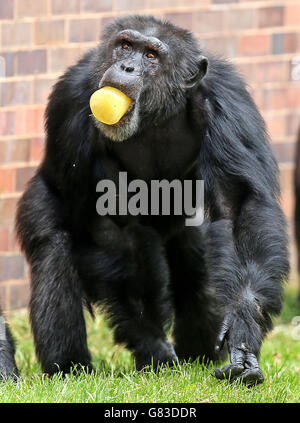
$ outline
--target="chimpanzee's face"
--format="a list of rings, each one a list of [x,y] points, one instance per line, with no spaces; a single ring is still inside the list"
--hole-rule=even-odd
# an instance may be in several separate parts
[[[113,125],[107,125],[97,121],[97,125],[106,136],[114,141],[122,141],[129,138],[142,128],[148,125],[154,124],[156,120],[167,119],[185,105],[186,90],[194,85],[195,75],[198,77],[201,68],[201,77],[206,73],[207,59],[201,56],[196,70],[186,70],[186,61],[184,55],[184,44],[174,33],[171,43],[152,34],[147,34],[131,29],[125,29],[113,35],[106,45],[107,53],[107,67],[99,83],[99,88],[110,86],[117,88],[133,100],[129,109],[119,122]],[[174,45],[177,46],[174,52]]]

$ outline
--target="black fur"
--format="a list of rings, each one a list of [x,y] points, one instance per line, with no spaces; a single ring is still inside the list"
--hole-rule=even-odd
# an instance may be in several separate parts
[[[102,44],[86,54],[78,64],[70,68],[57,83],[51,95],[47,110],[47,144],[45,157],[19,204],[17,219],[18,234],[30,265],[32,282],[31,317],[37,353],[45,372],[68,371],[72,364],[90,365],[82,306],[83,301],[99,304],[105,308],[114,331],[116,342],[123,343],[135,354],[138,369],[146,365],[199,357],[217,360],[226,338],[231,357],[231,365],[216,373],[217,377],[242,377],[248,382],[260,382],[263,378],[257,363],[263,337],[271,327],[271,316],[280,312],[283,280],[288,274],[287,241],[284,217],[278,203],[279,189],[277,175],[278,169],[269,145],[264,123],[241,78],[230,64],[202,51],[190,32],[152,17],[132,16],[120,18],[105,30]],[[144,86],[139,98],[138,130],[124,142],[111,142],[95,124],[89,108],[89,98],[98,87],[104,72],[114,63],[110,47],[118,31],[130,28],[158,38],[169,45],[168,66],[155,67],[154,75],[143,70]],[[139,178],[149,182],[154,179],[203,179],[205,183],[205,201],[206,223],[199,227],[185,227],[185,216],[130,216],[100,217],[95,211],[97,182],[103,178],[117,180],[119,171],[127,171],[129,180]],[[172,321],[174,315],[174,349],[166,337],[166,330]],[[199,73],[199,58],[205,55],[208,59],[208,71],[204,65]]]
[[[18,377],[18,371],[15,360],[14,356],[15,352],[15,346],[14,341],[9,328],[0,310],[0,380],[6,380],[11,377],[15,381]]]
[[[297,252],[297,256],[298,274],[300,274],[300,131],[299,129],[297,142],[296,147],[295,162],[294,181],[295,203],[294,219],[295,225],[294,229],[296,244]],[[300,305],[300,290],[299,288],[298,301]]]

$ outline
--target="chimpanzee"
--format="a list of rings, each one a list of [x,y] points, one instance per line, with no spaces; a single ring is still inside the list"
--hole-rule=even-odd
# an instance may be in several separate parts
[[[0,380],[6,380],[11,377],[13,380],[17,380],[18,376],[18,372],[14,356],[15,352],[15,348],[14,341],[9,328],[6,322],[0,308]]]
[[[137,369],[191,359],[218,360],[226,345],[230,355],[230,364],[214,371],[217,378],[240,379],[249,384],[262,382],[264,378],[258,363],[262,340],[272,326],[271,317],[281,311],[283,281],[288,273],[287,237],[284,217],[279,205],[278,168],[270,148],[264,123],[242,79],[231,64],[203,50],[189,31],[151,16],[134,16],[118,18],[104,30],[101,44],[88,52],[58,80],[51,94],[46,112],[47,141],[44,159],[19,203],[17,217],[18,235],[30,266],[32,287],[30,313],[37,354],[44,372],[51,374],[57,371],[68,372],[75,363],[91,369],[91,358],[88,350],[83,305],[99,304],[105,311],[114,332],[115,342],[124,344],[134,355]],[[128,181],[141,180],[148,185],[155,180],[204,181],[204,223],[198,226],[186,225],[186,214],[143,214],[99,214],[96,209],[98,181],[112,180],[118,188],[119,172],[127,172]],[[111,125],[99,121],[92,115],[89,103],[91,95],[102,87],[115,87],[133,100],[129,110],[117,123]],[[173,345],[165,334],[171,326],[173,330]]]
[[[300,273],[300,129],[299,129],[297,141],[296,146],[295,165],[294,178],[295,205],[294,218],[295,222],[295,226],[294,228],[295,232],[295,236],[297,251],[297,257],[298,273]],[[300,289],[298,295],[298,301],[300,305]]]

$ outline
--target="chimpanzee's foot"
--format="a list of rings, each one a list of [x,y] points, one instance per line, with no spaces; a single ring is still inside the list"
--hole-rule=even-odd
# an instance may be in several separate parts
[[[136,350],[134,354],[136,361],[136,368],[139,370],[152,365],[155,370],[158,366],[170,364],[171,365],[178,362],[178,358],[176,354],[172,344],[166,339],[157,339],[151,342],[145,341],[140,347],[140,348]]]

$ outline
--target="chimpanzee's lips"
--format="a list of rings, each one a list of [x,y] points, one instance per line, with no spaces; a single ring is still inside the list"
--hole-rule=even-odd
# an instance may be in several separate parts
[[[136,96],[133,89],[131,87],[124,84],[116,83],[118,82],[108,81],[104,80],[104,82],[103,80],[99,86],[99,90],[100,89],[106,86],[115,88],[123,93],[127,96],[132,99],[133,103],[136,99]]]

